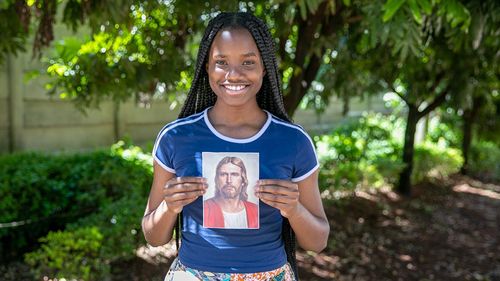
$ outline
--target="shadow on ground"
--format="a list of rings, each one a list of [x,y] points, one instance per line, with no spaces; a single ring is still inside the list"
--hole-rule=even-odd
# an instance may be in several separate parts
[[[344,198],[331,203],[326,209],[331,225],[331,233],[327,249],[320,254],[315,254],[302,251],[297,252],[300,280],[452,280],[500,280],[500,254],[499,235],[500,185],[487,184],[465,177],[455,176],[445,181],[421,184],[414,187],[414,193],[412,199],[402,198],[388,190],[380,190],[372,192],[358,192],[353,196]],[[137,260],[114,265],[114,280],[162,280],[175,253],[174,245],[170,244],[161,248],[140,248]]]

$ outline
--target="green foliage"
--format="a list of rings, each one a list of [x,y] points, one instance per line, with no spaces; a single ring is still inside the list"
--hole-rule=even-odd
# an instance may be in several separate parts
[[[480,142],[474,143],[471,147],[469,163],[468,167],[470,174],[481,179],[489,181],[500,182],[500,148],[497,143],[482,141]]]
[[[322,190],[329,190],[333,192],[337,190],[352,190],[362,187],[379,187],[386,184],[390,184],[403,167],[399,156],[401,149],[401,144],[393,135],[402,122],[393,116],[384,116],[380,114],[369,114],[352,123],[337,128],[330,134],[315,138],[321,165],[320,176],[320,186]]]
[[[99,209],[99,211],[68,225],[65,231],[77,231],[83,227],[88,226],[96,227],[99,231],[106,239],[102,244],[99,254],[99,258],[109,262],[121,259],[127,259],[133,257],[136,249],[145,243],[141,230],[140,222],[143,215],[147,197],[139,192],[130,192],[132,193],[122,198]]]
[[[81,280],[102,280],[109,272],[109,264],[99,256],[102,245],[105,238],[96,227],[85,227],[74,231],[63,231],[51,232],[45,237],[40,239],[42,246],[34,252],[27,254],[25,258],[27,264],[32,267],[35,275],[39,277],[43,276]]]
[[[140,232],[140,222],[143,215],[145,200],[152,176],[151,156],[144,154],[140,148],[121,141],[111,147],[109,155],[128,163],[132,164],[135,170],[123,171],[119,174],[115,172],[117,187],[122,188],[126,191],[114,200],[99,205],[94,212],[71,222],[66,225],[64,231],[51,232],[40,240],[42,244],[41,248],[24,256],[26,262],[33,266],[34,272],[37,276],[44,276],[72,278],[87,280],[104,280],[109,279],[109,264],[114,261],[133,257],[136,249],[145,242]],[[121,176],[126,177],[134,186],[130,189],[124,185]],[[85,242],[74,244],[64,244],[65,239]]]
[[[461,138],[462,138],[461,134],[456,127],[453,127],[448,123],[439,122],[434,126],[430,129],[426,136],[427,140],[433,143],[439,143],[443,142],[447,147],[459,148],[461,144]]]
[[[28,32],[28,26],[26,26],[18,16],[11,16],[16,13],[16,7],[12,4],[16,1],[11,0],[5,1],[0,1],[0,18],[3,18],[0,22],[0,30],[2,30],[2,40],[0,40],[0,65],[4,61],[7,54],[16,54],[19,52],[24,52],[27,40],[26,36],[19,36],[20,34],[24,34]]]
[[[150,186],[152,175],[151,160],[147,155],[142,154],[138,148],[126,149],[123,143],[119,143],[107,151],[98,151],[84,154],[64,155],[49,155],[38,153],[23,153],[0,156],[0,222],[9,223],[7,227],[0,228],[0,248],[2,252],[2,259],[8,259],[14,257],[19,257],[21,253],[33,248],[37,239],[51,230],[62,229],[68,223],[87,216],[118,202],[124,198],[146,198]],[[136,204],[144,205],[142,201]]]
[[[416,146],[415,149],[414,170],[412,176],[412,182],[416,183],[422,181],[427,178],[434,177],[445,177],[452,174],[457,173],[462,165],[463,161],[460,150],[453,148],[447,147],[441,144],[437,144],[430,142],[425,142]]]
[[[405,166],[401,161],[402,149],[402,131],[405,125],[403,120],[393,115],[385,116],[381,114],[367,114],[360,119],[335,129],[332,133],[315,138],[318,153],[321,165],[320,176],[320,190],[329,190],[330,194],[336,191],[350,191],[360,188],[374,188],[386,185],[395,185],[398,179],[398,175]],[[413,182],[418,182],[431,177],[445,177],[459,171],[463,161],[459,149],[449,147],[446,142],[441,141],[438,143],[426,142],[416,145],[414,157],[414,165]]]

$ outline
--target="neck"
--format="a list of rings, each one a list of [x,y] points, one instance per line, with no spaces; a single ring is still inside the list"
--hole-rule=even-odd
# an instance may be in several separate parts
[[[259,132],[266,122],[267,118],[267,114],[263,110],[258,107],[256,103],[254,107],[247,106],[243,107],[231,107],[223,105],[219,105],[216,103],[213,108],[208,111],[208,117],[210,122],[217,131],[223,135],[229,137],[242,139],[251,137],[252,136]]]
[[[260,109],[256,102],[250,105],[240,106],[228,106],[224,104],[220,103],[216,103],[213,107],[209,112],[209,117],[211,121],[216,124],[221,124],[227,126],[231,126],[248,125],[265,123],[267,115],[262,109]]]

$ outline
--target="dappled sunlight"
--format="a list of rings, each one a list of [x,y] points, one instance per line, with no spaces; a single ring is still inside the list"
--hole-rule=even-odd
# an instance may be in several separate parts
[[[146,245],[142,246],[136,250],[136,256],[151,264],[156,265],[165,264],[174,259],[177,253],[174,239],[168,243],[162,246],[154,247],[150,245]]]
[[[440,178],[414,186],[414,192],[411,198],[403,197],[388,188],[357,190],[349,196],[340,197],[335,204],[328,205],[326,211],[330,220],[331,230],[327,249],[319,254],[309,252],[299,251],[297,255],[301,280],[468,280],[496,280],[499,274],[493,261],[497,259],[500,249],[497,242],[498,230],[498,215],[500,187],[493,184],[487,184],[465,177],[456,175],[449,178]]]
[[[470,186],[468,183],[465,183],[453,186],[453,191],[458,192],[468,193],[487,197],[493,199],[500,200],[500,193],[495,192],[491,190],[478,188]]]

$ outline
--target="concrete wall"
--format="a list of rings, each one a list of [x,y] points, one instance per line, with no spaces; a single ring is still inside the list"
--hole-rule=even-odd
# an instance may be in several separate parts
[[[168,122],[176,118],[179,108],[173,111],[169,110],[169,104],[162,101],[156,101],[152,103],[151,108],[141,108],[132,101],[117,106],[111,102],[103,102],[99,110],[94,109],[88,110],[86,116],[77,110],[70,102],[60,100],[56,97],[49,97],[46,93],[43,78],[37,78],[28,82],[24,81],[25,72],[41,67],[37,61],[31,60],[31,54],[22,54],[17,57],[9,57],[5,64],[0,67],[0,153],[6,153],[16,151],[56,151],[89,149],[106,146],[125,136],[139,144],[153,142],[159,130]],[[310,110],[299,110],[294,117],[295,122],[300,124],[313,133],[327,132],[341,120],[342,101],[334,99],[324,114],[319,116]],[[351,100],[350,115],[360,115],[363,110],[385,111],[381,97],[362,100],[356,98]]]

